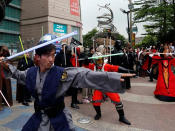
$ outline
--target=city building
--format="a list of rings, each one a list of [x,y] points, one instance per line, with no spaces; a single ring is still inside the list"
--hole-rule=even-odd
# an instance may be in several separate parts
[[[21,13],[21,36],[24,42],[24,46],[27,48],[36,45],[42,35],[48,33],[52,33],[61,36],[65,34],[70,33],[73,31],[77,30],[78,31],[78,35],[73,37],[82,42],[82,37],[81,39],[82,33],[81,13],[80,8],[80,1],[78,0],[22,0],[21,3],[22,12]],[[63,43],[69,44],[71,40],[71,38],[68,39],[63,41]]]
[[[20,34],[25,49],[29,48],[37,44],[41,36],[47,33],[57,34],[55,35],[60,36],[61,36],[65,34],[70,33],[76,30],[78,31],[78,35],[74,36],[74,38],[80,41],[82,41],[82,30],[81,13],[80,0],[12,0],[12,1],[8,6],[6,9],[6,14],[5,18],[0,25],[0,45],[4,44],[8,46],[10,48],[14,48],[19,50],[17,51],[21,50],[20,47],[19,36]],[[71,40],[71,38],[64,40],[63,43],[69,44]]]

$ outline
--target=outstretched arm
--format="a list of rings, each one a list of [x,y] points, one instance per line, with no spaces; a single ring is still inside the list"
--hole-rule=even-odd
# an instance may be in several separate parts
[[[95,72],[85,68],[74,68],[70,67],[72,68],[66,68],[65,70],[66,74],[67,74],[65,79],[61,80],[60,86],[58,89],[57,96],[60,96],[65,93],[68,89],[68,88],[72,87],[77,88],[89,88],[96,89],[107,92],[122,92],[120,91],[124,89],[122,89],[121,84],[120,82],[124,80],[120,77],[131,77],[134,75],[132,74],[122,74],[114,72]]]
[[[125,73],[135,73],[135,71],[133,70],[128,69],[121,66],[115,65],[105,64],[104,69],[106,72],[112,72]]]

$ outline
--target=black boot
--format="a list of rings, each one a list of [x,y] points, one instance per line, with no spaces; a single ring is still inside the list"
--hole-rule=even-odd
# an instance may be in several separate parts
[[[118,104],[120,105],[116,105],[116,109],[119,115],[119,121],[128,125],[132,125],[131,124],[129,121],[129,120],[126,119],[124,114],[123,105],[124,104]]]
[[[71,107],[77,109],[79,109],[79,106],[77,104],[73,103],[71,103]]]
[[[124,79],[126,83],[126,89],[130,89],[131,87],[130,78],[124,78]]]
[[[94,106],[94,108],[97,114],[96,115],[94,118],[95,120],[99,120],[101,117],[101,111],[100,106]]]
[[[28,102],[24,101],[23,100],[22,105],[29,106],[30,106]]]

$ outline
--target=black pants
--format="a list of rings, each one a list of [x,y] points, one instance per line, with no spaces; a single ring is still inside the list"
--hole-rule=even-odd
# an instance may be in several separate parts
[[[31,96],[25,85],[19,84],[18,82],[17,87],[17,96],[16,97],[18,98],[16,98],[19,102],[23,102],[27,101],[31,99]]]
[[[155,79],[157,79],[158,75],[158,70],[155,75],[154,73],[154,70],[157,66],[157,64],[154,64],[152,67],[151,71],[149,75],[151,81],[153,81],[153,77]]]
[[[70,91],[71,89],[72,102],[70,103],[75,104],[77,103],[78,90],[78,88],[71,88]]]

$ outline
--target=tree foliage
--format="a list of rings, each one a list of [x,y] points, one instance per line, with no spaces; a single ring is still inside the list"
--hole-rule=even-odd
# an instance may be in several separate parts
[[[175,0],[171,0],[171,2],[170,4],[167,0],[163,0],[162,3],[158,4],[157,1],[158,0],[135,0],[134,3],[134,4],[137,8],[134,9],[134,21],[135,23],[146,22],[146,23],[144,26],[145,29],[148,35],[157,37],[158,42],[174,41],[175,39],[173,36],[172,38],[172,34],[175,33]]]
[[[93,38],[107,38],[109,34],[109,33],[105,31],[104,32],[100,32],[100,34],[97,29],[92,29],[92,30],[87,33],[88,34],[83,35],[83,45],[86,47],[92,47],[93,45]],[[111,33],[111,38],[114,40],[121,40],[122,43],[126,43],[126,38],[122,35],[118,33]]]
[[[156,37],[151,35],[147,35],[147,37],[146,35],[140,44],[145,47],[149,47],[153,45],[156,45],[157,43],[157,38]]]
[[[87,33],[88,34],[83,35],[83,45],[86,47],[91,47],[93,44],[93,40],[92,39],[98,31],[97,30],[95,27],[94,29],[93,29]]]

